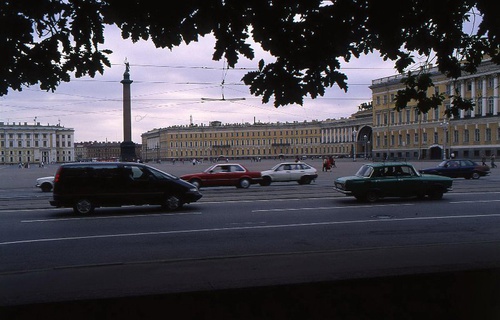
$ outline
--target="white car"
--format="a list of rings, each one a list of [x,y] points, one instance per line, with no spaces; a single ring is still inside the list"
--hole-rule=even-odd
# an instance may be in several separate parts
[[[302,162],[286,162],[275,165],[271,170],[262,171],[261,173],[263,181],[261,183],[262,186],[269,186],[273,182],[288,182],[295,181],[301,184],[309,184],[317,178],[318,176],[317,170],[309,164]]]
[[[54,176],[50,176],[46,177],[42,177],[37,179],[36,182],[36,187],[41,188],[42,191],[45,192],[51,192],[53,188],[54,184]]]

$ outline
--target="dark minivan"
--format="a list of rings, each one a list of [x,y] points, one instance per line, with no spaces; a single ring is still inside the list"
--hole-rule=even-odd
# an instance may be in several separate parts
[[[160,205],[168,210],[176,210],[184,205],[198,200],[203,196],[195,186],[175,176],[144,164],[123,162],[89,162],[87,163],[70,163],[61,165],[57,170],[54,180],[53,200],[49,203],[56,207],[72,207],[75,213],[84,214],[91,213],[96,207],[117,207],[125,205]]]

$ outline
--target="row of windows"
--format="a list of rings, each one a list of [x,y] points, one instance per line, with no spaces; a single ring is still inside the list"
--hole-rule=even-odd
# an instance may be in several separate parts
[[[377,112],[375,118],[375,126],[381,126],[391,124],[405,124],[416,123],[420,121],[426,122],[430,120],[438,121],[443,118],[444,111],[442,114],[439,108],[431,110],[430,113],[421,114],[417,108],[403,110],[399,111],[390,110],[390,111]],[[484,111],[484,115],[493,115],[494,111],[494,101],[493,97],[487,98],[487,108],[483,110],[483,102],[481,98],[476,102],[475,109],[475,116],[479,116],[483,114]],[[472,112],[473,111],[469,110],[463,115],[467,116],[471,116]],[[445,108],[449,110],[450,105],[446,103]],[[432,119],[429,119],[429,114],[432,115]]]
[[[478,81],[472,80],[468,80],[465,84],[466,91],[470,92],[472,89],[473,81],[477,84],[477,89],[482,91],[484,82],[481,80]],[[381,96],[376,96],[375,101],[376,105],[381,105],[382,102],[385,105],[389,102],[388,100],[389,96],[385,94]],[[446,84],[445,91],[446,95],[450,96],[455,94],[454,89],[454,84]],[[487,88],[491,89],[494,88],[494,82],[496,75],[494,76],[486,77],[485,79],[487,84]],[[439,94],[440,91],[439,86],[434,86],[434,94]],[[395,101],[395,94],[390,94],[390,101],[391,103]],[[382,101],[381,100],[382,97]]]
[[[32,147],[32,144],[30,140],[26,141],[22,141],[18,140],[17,143],[17,147],[21,148],[24,147]],[[56,147],[71,147],[72,144],[69,140],[68,142],[62,141],[61,143],[57,142],[56,143]],[[14,140],[9,140],[7,145],[12,148],[16,144]],[[49,144],[48,141],[42,141],[42,147],[48,147]],[[34,147],[40,147],[40,142],[37,140],[33,143]],[[6,145],[5,141],[0,141],[0,145],[1,147],[5,147]]]
[[[23,150],[18,150],[17,153],[19,155],[31,155],[31,151],[30,150],[26,150],[22,151]],[[10,155],[14,155],[15,153],[15,151],[11,151],[5,152],[7,151],[1,151],[0,154],[3,155],[9,154]],[[59,153],[66,154],[71,154],[72,152],[68,150],[69,151],[63,151],[61,152],[57,151],[57,154],[61,154]],[[46,152],[43,153],[46,154]]]
[[[250,145],[254,146],[280,144],[298,144],[317,143],[318,138],[298,138],[294,139],[288,138],[290,139],[267,139],[240,140],[210,141],[170,141],[170,148],[179,147],[206,147],[229,146],[239,146]]]
[[[200,133],[178,134],[170,134],[169,137],[171,139],[183,139],[181,138],[190,139],[213,138],[246,137],[254,136],[260,137],[271,136],[271,131],[262,132],[261,131],[253,132],[236,132],[214,133]],[[285,130],[284,133],[286,135],[298,135],[302,136],[310,134],[317,134],[318,130],[314,129],[315,130]],[[272,136],[283,136],[283,131],[272,131],[273,132]]]
[[[16,134],[10,133],[9,134],[1,133],[0,138],[3,139],[7,136],[10,139],[14,139],[14,137],[17,137],[17,139],[31,139],[33,134],[29,133],[20,133]],[[48,134],[40,134],[36,133],[34,134],[33,135],[34,139],[38,139],[41,137],[46,140],[48,136]],[[71,139],[71,135],[57,135],[57,139]]]
[[[418,132],[412,133],[414,134],[406,133],[404,141],[402,133],[397,136],[398,146],[403,146],[405,145],[410,146],[412,141],[411,137],[413,134],[413,143],[418,145],[420,136],[422,137],[422,144],[428,144],[428,133],[424,132],[420,135]],[[467,143],[471,142],[471,130],[465,128],[462,132],[462,141],[460,138],[460,131],[456,130],[453,130],[452,135],[453,139],[453,143],[459,144],[460,143]],[[387,146],[388,140],[387,134],[382,137],[380,136],[376,136],[376,140],[375,142],[377,147]],[[483,137],[485,142],[492,142],[492,128],[485,128]],[[481,142],[481,129],[474,129],[472,142]],[[434,132],[432,135],[432,143],[436,144],[440,144],[438,132]],[[393,146],[395,145],[396,139],[395,135],[390,135],[390,145]],[[499,141],[500,139],[500,128],[498,128],[496,134],[496,140]],[[448,133],[445,137],[446,139],[446,143],[449,143],[449,138]],[[381,144],[381,139],[383,139],[383,144]]]

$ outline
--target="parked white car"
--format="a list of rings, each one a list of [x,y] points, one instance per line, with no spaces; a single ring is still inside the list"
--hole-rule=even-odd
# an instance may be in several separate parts
[[[271,170],[262,171],[261,173],[263,181],[261,183],[262,186],[269,186],[273,182],[290,182],[295,181],[301,184],[309,184],[317,178],[318,176],[317,170],[309,164],[302,162],[286,162],[275,165]]]
[[[54,184],[54,176],[50,176],[46,177],[42,177],[37,179],[36,182],[36,187],[41,188],[42,191],[45,192],[51,192],[53,188]]]

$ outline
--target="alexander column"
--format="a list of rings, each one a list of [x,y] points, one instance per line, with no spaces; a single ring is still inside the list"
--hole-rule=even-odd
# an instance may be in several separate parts
[[[129,79],[131,78],[129,73],[130,69],[129,63],[125,62],[126,69],[123,76],[123,80],[121,82],[123,85],[123,119],[124,139],[121,145],[121,161],[136,161],[135,144],[132,140],[131,129],[131,91],[130,86],[133,81]]]

